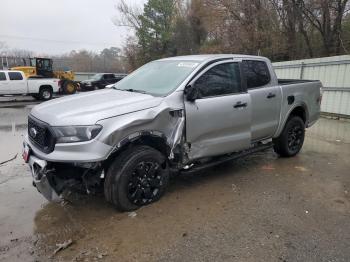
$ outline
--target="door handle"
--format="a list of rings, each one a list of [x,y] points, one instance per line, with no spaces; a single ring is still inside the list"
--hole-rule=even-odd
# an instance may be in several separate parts
[[[247,107],[247,103],[243,103],[239,101],[240,102],[238,102],[232,107],[236,108],[240,108]]]
[[[272,93],[269,93],[267,96],[268,100],[269,99],[276,97],[276,94]]]

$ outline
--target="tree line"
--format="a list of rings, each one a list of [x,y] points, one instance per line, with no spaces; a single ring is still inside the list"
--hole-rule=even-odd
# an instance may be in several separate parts
[[[281,61],[346,54],[349,54],[350,46],[350,27],[349,0],[209,0],[148,0],[145,4],[143,9],[138,9],[127,4],[126,0],[121,0],[116,8],[123,15],[116,25],[129,27],[135,32],[135,36],[129,38],[123,52],[127,59],[130,68],[134,69],[149,61],[160,58],[170,56],[205,53],[237,53],[268,56],[272,61]]]
[[[236,53],[266,56],[273,61],[281,61],[346,54],[350,54],[350,0],[148,0],[141,9],[130,5],[125,0],[119,0],[117,7],[120,18],[114,23],[118,26],[126,26],[134,32],[133,36],[127,39],[125,46],[121,48],[114,47],[106,48],[100,52],[94,52],[86,50],[72,51],[66,54],[53,56],[54,69],[68,69],[78,72],[128,72],[152,60],[164,57],[193,54],[216,53]],[[27,50],[9,49],[5,42],[0,42],[0,56],[27,57],[34,57],[34,53]]]
[[[74,50],[67,54],[53,57],[53,65],[54,69],[59,70],[72,70],[76,72],[98,72],[125,73],[127,70],[127,62],[125,58],[122,54],[121,49],[116,47],[104,48],[100,53],[85,50],[81,50],[77,51]]]
[[[42,56],[52,58],[53,62],[53,70],[72,70],[76,72],[103,72],[126,73],[128,68],[126,59],[122,54],[122,49],[115,47],[108,48],[104,48],[101,52],[96,52],[85,50],[74,50],[66,54],[50,56],[46,55]],[[0,69],[5,67],[10,68],[16,66],[20,66],[29,65],[29,58],[41,56],[31,51],[22,49],[14,49],[8,48],[5,42],[0,42],[0,64]]]

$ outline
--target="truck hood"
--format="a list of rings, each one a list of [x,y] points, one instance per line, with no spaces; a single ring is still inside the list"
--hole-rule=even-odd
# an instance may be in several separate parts
[[[54,126],[81,125],[93,125],[99,120],[130,113],[158,106],[164,98],[151,96],[151,95],[125,91],[120,91],[113,89],[108,90],[101,90],[59,98],[43,103],[34,107],[31,112],[31,115],[40,120]]]

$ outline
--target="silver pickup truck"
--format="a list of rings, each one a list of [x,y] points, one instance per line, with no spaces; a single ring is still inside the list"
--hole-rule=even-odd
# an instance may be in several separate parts
[[[67,190],[82,190],[91,193],[103,190],[106,200],[115,205],[119,210],[130,211],[158,200],[164,193],[168,184],[170,174],[181,171],[192,172],[255,152],[273,147],[276,153],[284,158],[296,155],[303,145],[305,128],[311,126],[319,118],[321,98],[321,85],[320,81],[278,80],[268,59],[263,57],[236,55],[199,55],[167,58],[148,63],[119,82],[113,88],[58,99],[38,105],[31,111],[28,121],[28,134],[24,140],[23,159],[29,163],[36,188],[50,201],[59,200]]]

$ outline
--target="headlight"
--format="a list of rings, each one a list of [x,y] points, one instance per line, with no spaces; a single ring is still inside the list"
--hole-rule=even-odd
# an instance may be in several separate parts
[[[91,140],[97,136],[100,132],[102,130],[102,126],[100,125],[94,125],[92,126],[68,126],[56,127],[52,127],[54,131],[56,139],[56,143],[69,143],[82,142]]]

